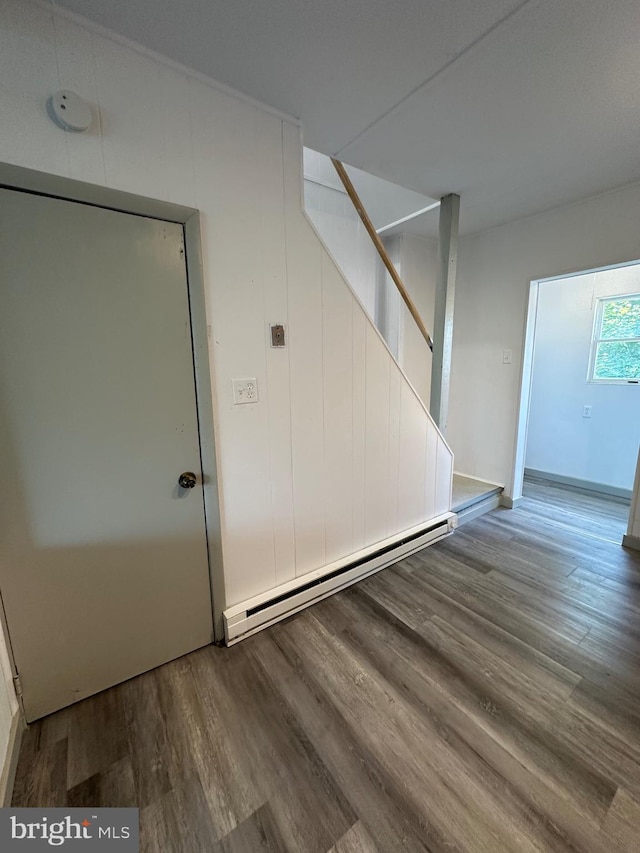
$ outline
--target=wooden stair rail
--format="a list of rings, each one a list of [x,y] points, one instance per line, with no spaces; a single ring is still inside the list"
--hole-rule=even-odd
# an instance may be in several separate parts
[[[369,217],[342,162],[334,158],[330,158],[348,194],[383,263],[396,286],[406,306],[417,325],[431,351],[433,351],[433,341],[423,322],[419,313],[404,285]]]

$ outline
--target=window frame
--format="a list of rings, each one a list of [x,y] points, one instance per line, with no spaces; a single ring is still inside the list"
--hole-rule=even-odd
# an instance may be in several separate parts
[[[597,297],[597,301],[591,338],[589,364],[587,378],[587,382],[592,384],[615,385],[640,385],[640,377],[633,379],[604,377],[600,378],[594,375],[599,344],[605,342],[640,342],[640,336],[616,338],[605,338],[601,337],[604,308],[606,303],[634,299],[640,299],[640,292],[632,293],[618,294],[611,296]]]

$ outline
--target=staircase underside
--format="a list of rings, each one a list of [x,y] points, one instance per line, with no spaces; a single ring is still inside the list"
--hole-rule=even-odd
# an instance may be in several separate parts
[[[485,513],[494,509],[499,505],[503,487],[498,485],[455,473],[453,477],[453,503],[452,510],[458,515],[458,526],[462,525]]]

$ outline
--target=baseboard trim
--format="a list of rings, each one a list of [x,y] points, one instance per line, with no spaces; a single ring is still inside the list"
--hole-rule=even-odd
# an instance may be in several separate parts
[[[640,551],[640,538],[626,533],[623,537],[622,543],[623,547],[635,550]]]
[[[4,807],[9,807],[11,804],[18,760],[22,738],[25,727],[21,712],[18,708],[15,712],[12,718],[10,731],[4,763],[0,777],[0,804]]]
[[[363,550],[349,557],[296,579],[242,603],[232,606],[223,612],[226,645],[231,645],[295,613],[360,580],[449,535],[457,525],[457,516],[452,512],[447,512],[424,525],[420,525]]]
[[[544,480],[575,489],[588,492],[594,492],[618,499],[620,502],[630,503],[632,495],[632,490],[600,483],[538,470],[536,469],[525,468],[524,474],[526,478],[536,480]]]
[[[510,509],[515,509],[524,499],[522,495],[516,498],[513,498],[510,496],[502,494],[500,497],[500,506]]]

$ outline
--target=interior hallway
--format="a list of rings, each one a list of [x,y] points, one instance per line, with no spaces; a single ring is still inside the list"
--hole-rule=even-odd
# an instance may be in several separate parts
[[[35,723],[24,736],[13,801],[16,806],[140,806],[142,851],[162,853],[289,851],[295,853],[425,851],[511,851],[637,851],[640,831],[640,555],[619,547],[628,507],[553,487],[529,484],[523,504],[513,511],[499,509],[468,524],[453,536],[229,650],[208,647]]]

